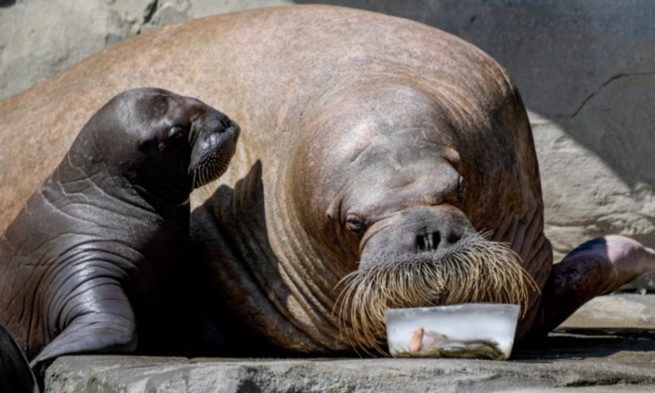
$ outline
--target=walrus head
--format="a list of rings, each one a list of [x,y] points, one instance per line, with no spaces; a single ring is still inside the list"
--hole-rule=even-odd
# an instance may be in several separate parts
[[[140,88],[126,91],[113,98],[90,119],[83,129],[70,150],[68,158],[73,164],[87,173],[101,170],[108,171],[117,178],[127,179],[137,191],[149,201],[164,201],[175,205],[187,203],[191,191],[221,176],[225,171],[235,151],[240,130],[239,126],[222,113],[193,98],[180,96],[165,90],[156,88]]]
[[[357,89],[345,99],[319,111],[320,115],[310,126],[304,142],[296,152],[296,162],[302,161],[304,169],[293,174],[300,181],[294,198],[306,224],[306,229],[322,239],[329,239],[331,253],[342,263],[341,270],[347,272],[338,286],[336,309],[341,325],[342,335],[361,348],[383,351],[385,334],[384,311],[388,308],[418,307],[471,302],[494,302],[519,304],[526,308],[533,280],[523,268],[521,258],[506,244],[489,240],[497,225],[481,219],[477,213],[480,201],[487,197],[493,202],[494,195],[481,188],[486,169],[476,167],[476,161],[461,152],[476,151],[464,145],[485,143],[467,139],[461,128],[427,93],[408,85],[389,85],[382,87]],[[306,173],[321,177],[320,184]],[[366,95],[375,90],[376,96]]]

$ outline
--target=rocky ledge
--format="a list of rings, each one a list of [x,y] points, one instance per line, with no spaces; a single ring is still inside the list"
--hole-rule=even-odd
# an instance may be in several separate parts
[[[515,350],[510,361],[497,361],[450,359],[253,359],[203,358],[198,359],[121,356],[75,356],[58,358],[46,372],[47,392],[325,392],[552,392],[655,392],[655,296],[615,295],[595,299],[580,310],[556,332],[534,348]]]

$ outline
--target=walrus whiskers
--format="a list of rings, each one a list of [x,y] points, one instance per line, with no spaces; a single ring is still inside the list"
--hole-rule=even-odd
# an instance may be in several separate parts
[[[236,146],[233,144],[228,146],[223,145],[219,148],[214,150],[197,165],[193,172],[193,187],[198,188],[203,186],[218,178],[226,171]]]
[[[366,351],[372,350],[386,354],[384,348],[385,328],[384,311],[389,308],[404,308],[476,302],[506,303],[519,304],[524,313],[527,308],[530,290],[538,290],[534,280],[522,267],[520,257],[504,243],[486,241],[481,235],[467,242],[453,252],[438,260],[430,260],[423,253],[403,261],[389,261],[362,271],[355,271],[343,278],[339,285],[343,287],[335,308],[340,316],[342,335],[351,340],[351,345]]]

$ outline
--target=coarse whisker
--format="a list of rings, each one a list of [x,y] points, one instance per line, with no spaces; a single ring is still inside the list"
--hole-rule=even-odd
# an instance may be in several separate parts
[[[476,302],[510,303],[520,305],[524,311],[529,300],[529,290],[536,290],[537,286],[532,278],[522,267],[520,257],[504,243],[487,241],[481,236],[460,247],[454,252],[438,260],[417,260],[410,258],[405,261],[385,261],[374,267],[349,273],[337,285],[341,290],[333,309],[338,315],[340,329],[352,346],[367,353],[372,351],[385,354],[385,330],[384,311],[389,308],[404,308]]]

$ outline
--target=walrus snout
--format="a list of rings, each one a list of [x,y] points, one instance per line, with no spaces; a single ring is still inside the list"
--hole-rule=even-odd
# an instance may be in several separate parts
[[[449,248],[458,243],[462,236],[456,232],[449,232],[447,236],[443,236],[440,230],[434,230],[422,229],[416,236],[416,244],[418,251],[434,251],[445,247]]]
[[[436,206],[423,206],[407,209],[390,218],[372,226],[371,231],[372,235],[363,239],[362,256],[360,263],[360,269],[365,269],[373,266],[378,263],[413,261],[427,258],[431,260],[435,260],[455,251],[470,240],[479,238],[477,232],[463,212],[459,209],[451,205],[444,204]],[[382,229],[374,228],[378,224]]]
[[[237,143],[240,133],[240,126],[225,115],[217,111],[210,111],[207,115],[195,121],[192,126],[193,144],[188,172],[193,178],[193,187],[196,188],[204,185],[220,177],[226,170],[230,161],[236,150]]]
[[[520,258],[505,244],[488,240],[474,229],[464,212],[452,205],[443,204],[436,206],[423,206],[406,209],[376,223],[367,230],[372,234],[364,236],[359,268],[343,278],[341,285],[343,289],[338,301],[342,319],[350,321],[354,343],[364,348],[374,348],[381,351],[385,335],[384,311],[389,308],[406,308],[477,302],[520,304],[525,310],[529,297],[529,289],[536,288],[532,279],[522,267]]]
[[[476,233],[476,232],[462,211],[450,205],[443,205],[436,207],[413,208],[410,212],[405,215],[405,219],[408,223],[405,228],[414,233],[414,241],[413,248],[415,252],[430,252],[442,250],[446,251],[455,247],[460,243]]]

